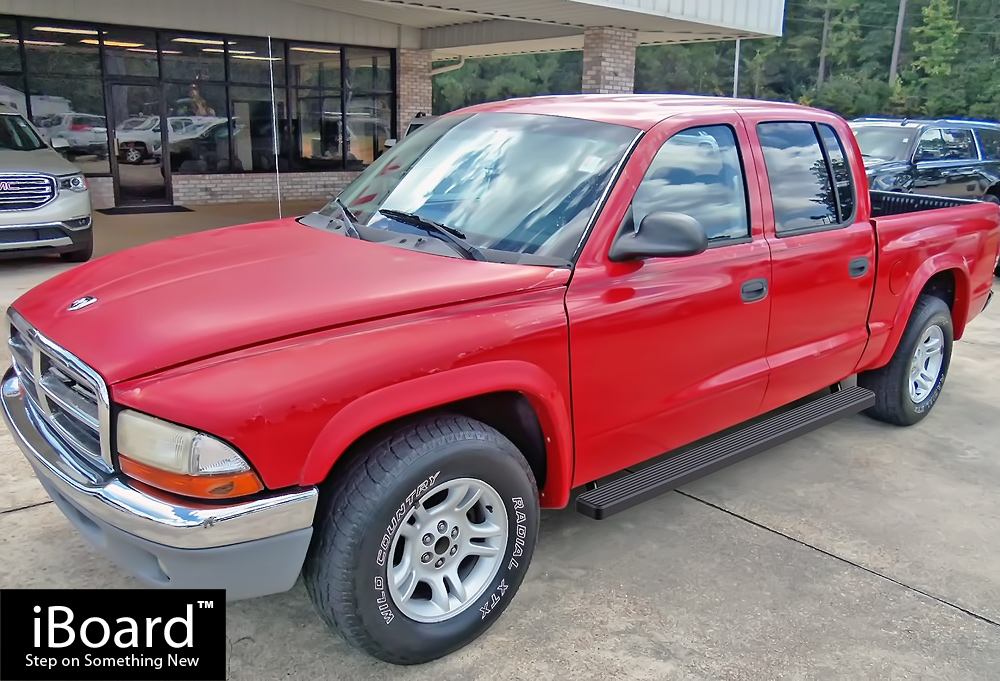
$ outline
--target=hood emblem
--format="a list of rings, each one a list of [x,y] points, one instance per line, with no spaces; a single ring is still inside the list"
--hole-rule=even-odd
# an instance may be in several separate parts
[[[76,311],[87,307],[99,301],[96,297],[88,296],[84,296],[72,302],[67,309],[70,311]]]

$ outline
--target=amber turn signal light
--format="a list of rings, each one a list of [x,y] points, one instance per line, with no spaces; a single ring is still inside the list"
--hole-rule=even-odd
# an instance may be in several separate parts
[[[119,462],[124,475],[162,490],[184,496],[206,499],[223,499],[246,496],[263,490],[263,485],[252,470],[223,474],[194,476],[167,471],[146,465],[120,455]]]

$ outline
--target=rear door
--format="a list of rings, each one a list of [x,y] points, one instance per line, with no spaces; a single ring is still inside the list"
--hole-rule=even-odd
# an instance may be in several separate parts
[[[758,119],[750,126],[760,143],[754,147],[764,168],[765,235],[771,251],[771,312],[767,348],[770,377],[762,411],[779,407],[848,377],[859,361],[868,339],[867,321],[874,281],[875,240],[873,227],[867,219],[858,219],[856,186],[863,186],[857,171],[849,167],[842,139],[851,133],[833,117],[829,122]]]
[[[914,158],[915,166],[913,192],[956,198],[978,198],[982,193],[980,186],[980,165],[979,152],[971,131],[967,129],[934,127],[926,129],[918,141]]]

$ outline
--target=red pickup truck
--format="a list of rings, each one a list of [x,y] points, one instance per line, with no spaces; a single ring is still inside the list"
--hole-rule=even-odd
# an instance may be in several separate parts
[[[114,561],[149,585],[226,588],[231,599],[287,591],[301,574],[321,616],[353,644],[384,660],[405,664],[435,659],[472,641],[494,623],[520,587],[533,552],[541,508],[565,508],[577,487],[576,508],[597,520],[844,415],[864,410],[876,419],[907,426],[925,417],[940,395],[956,340],[989,300],[1000,243],[998,205],[868,190],[859,151],[847,123],[833,114],[793,105],[726,99],[656,95],[544,97],[481,105],[441,117],[390,149],[323,210],[305,217],[229,228],[169,240],[105,257],[62,274],[20,297],[8,313],[13,368],[5,375],[1,397],[8,424],[48,493],[72,523]]]

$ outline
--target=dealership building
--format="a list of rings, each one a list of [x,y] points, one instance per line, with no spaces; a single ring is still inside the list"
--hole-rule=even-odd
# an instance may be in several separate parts
[[[377,157],[417,113],[431,113],[433,70],[461,65],[463,58],[569,50],[583,51],[583,92],[632,92],[637,45],[726,40],[781,35],[784,0],[452,0],[439,4],[401,0],[170,0],[164,3],[129,0],[0,0],[0,102],[29,116],[47,139],[64,138],[69,145],[66,151],[88,177],[96,207],[270,201],[327,198]]]

